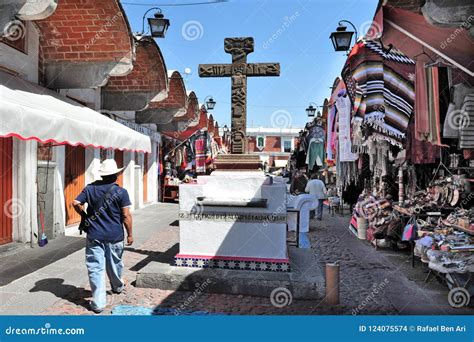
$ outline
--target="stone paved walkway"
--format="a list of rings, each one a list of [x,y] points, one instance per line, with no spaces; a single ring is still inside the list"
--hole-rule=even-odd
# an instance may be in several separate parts
[[[376,250],[367,243],[359,241],[347,228],[349,217],[331,216],[325,214],[324,221],[312,221],[310,237],[313,250],[321,263],[338,261],[341,266],[341,304],[332,308],[319,301],[292,300],[291,304],[282,308],[273,307],[269,298],[216,294],[165,291],[157,289],[143,289],[134,287],[136,272],[152,260],[168,259],[177,253],[179,232],[176,220],[177,216],[177,204],[158,204],[137,212],[135,216],[135,244],[126,251],[124,260],[126,268],[124,277],[127,283],[125,291],[121,295],[108,294],[108,305],[103,314],[110,314],[113,306],[126,304],[153,308],[157,306],[192,311],[207,311],[213,313],[236,314],[381,314],[474,314],[474,309],[454,310],[447,303],[447,288],[435,280],[426,285],[422,284],[425,276],[423,265],[417,264],[416,269],[411,268],[409,253]],[[68,314],[92,314],[86,307],[90,294],[85,267],[81,264],[83,249],[67,257],[74,261],[74,274],[80,278],[70,282],[54,275],[54,268],[58,262],[64,263],[69,260],[62,260],[45,267],[42,273],[25,276],[12,284],[0,288],[0,295],[5,295],[6,290],[15,293],[12,287],[35,282],[35,292],[24,285],[20,291],[28,292],[17,297],[24,301],[28,300],[32,303],[42,296],[48,295],[55,299],[36,308],[33,313],[57,315]],[[10,307],[15,308],[16,296],[8,297]],[[7,313],[16,313],[12,309]]]

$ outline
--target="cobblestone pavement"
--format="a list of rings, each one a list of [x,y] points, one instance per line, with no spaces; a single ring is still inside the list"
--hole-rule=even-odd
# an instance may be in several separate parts
[[[347,228],[349,217],[331,216],[326,214],[323,221],[313,221],[310,237],[313,250],[323,267],[326,262],[339,261],[341,274],[341,304],[330,308],[321,301],[293,300],[290,305],[280,308],[274,307],[268,298],[232,295],[184,292],[137,288],[133,285],[137,271],[150,261],[162,258],[168,258],[177,253],[177,245],[179,230],[176,224],[170,225],[174,220],[171,216],[167,225],[163,225],[140,244],[127,249],[124,260],[126,268],[125,277],[127,285],[122,295],[109,294],[107,307],[103,314],[110,314],[113,307],[124,304],[141,306],[153,308],[157,306],[179,308],[183,310],[230,314],[297,314],[301,315],[316,314],[473,314],[473,309],[459,310],[451,309],[447,303],[447,287],[434,281],[424,285],[422,281],[426,275],[421,265],[411,269],[409,253],[376,250],[367,243],[359,241]],[[87,302],[90,298],[89,285],[85,282],[83,288],[77,288],[66,295],[42,313],[55,315],[70,314],[92,314],[87,308]]]

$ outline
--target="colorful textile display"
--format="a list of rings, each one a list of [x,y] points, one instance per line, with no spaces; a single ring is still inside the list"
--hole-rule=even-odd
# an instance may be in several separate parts
[[[342,72],[342,77],[348,90],[353,105],[358,109],[354,112],[356,119],[362,120],[364,124],[372,127],[378,133],[377,140],[387,140],[392,144],[401,147],[413,110],[415,95],[414,88],[415,62],[393,47],[389,52],[377,41],[362,39],[353,47]],[[359,91],[363,95],[359,101],[358,95]],[[360,105],[355,106],[360,100]]]
[[[336,101],[336,106],[338,111],[339,139],[339,145],[340,161],[343,162],[350,161],[354,161],[358,159],[358,154],[352,153],[351,134],[351,103],[348,95],[347,94],[346,90],[341,90]]]

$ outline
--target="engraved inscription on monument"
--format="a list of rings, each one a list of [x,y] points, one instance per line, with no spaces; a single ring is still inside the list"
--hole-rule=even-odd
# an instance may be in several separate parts
[[[279,63],[247,63],[247,55],[254,51],[254,41],[252,37],[245,37],[241,38],[225,38],[224,43],[224,51],[232,55],[232,64],[199,64],[199,77],[231,77],[232,84],[231,97],[231,139],[232,143],[231,148],[231,153],[236,154],[241,154],[246,153],[246,129],[247,105],[246,101],[247,97],[247,76],[279,76],[280,72],[280,67]]]

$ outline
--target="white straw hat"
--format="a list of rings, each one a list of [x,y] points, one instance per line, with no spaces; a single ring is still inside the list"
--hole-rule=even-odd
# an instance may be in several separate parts
[[[98,171],[99,176],[104,176],[113,175],[121,172],[124,168],[125,167],[119,168],[118,168],[116,163],[115,160],[111,159],[107,159],[102,162]]]

